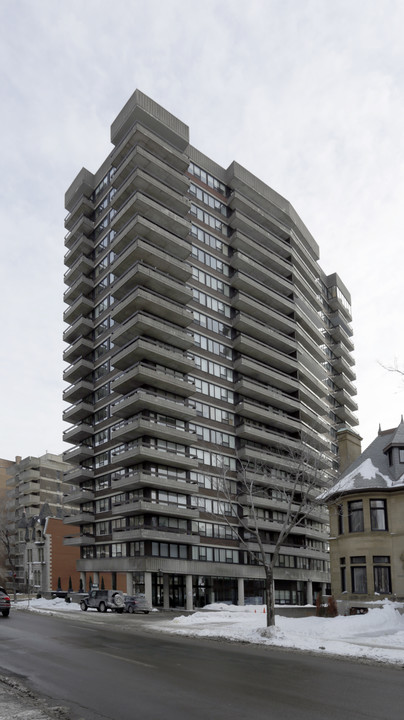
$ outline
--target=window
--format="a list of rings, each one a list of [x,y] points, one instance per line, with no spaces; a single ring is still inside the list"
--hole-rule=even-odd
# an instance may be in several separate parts
[[[387,594],[391,594],[392,591],[391,586],[391,582],[390,557],[388,556],[373,556],[373,563],[387,563],[384,565],[374,564],[373,572],[374,574],[374,589],[375,593]]]
[[[348,503],[349,523],[349,532],[363,532],[364,528],[363,509],[362,499],[357,501],[352,501]]]
[[[345,557],[341,557],[340,560],[340,574],[341,588],[341,592],[346,592],[347,589],[346,584],[346,562]]]
[[[352,593],[361,594],[367,594],[367,585],[366,566],[351,566]],[[351,560],[352,563],[352,557]]]
[[[400,463],[404,463],[404,449],[399,448],[399,461]]]
[[[371,529],[384,531],[388,529],[387,524],[387,515],[386,500],[374,500],[370,500],[370,511]]]
[[[344,524],[343,509],[343,505],[339,505],[337,506],[338,520],[338,534],[344,534]]]

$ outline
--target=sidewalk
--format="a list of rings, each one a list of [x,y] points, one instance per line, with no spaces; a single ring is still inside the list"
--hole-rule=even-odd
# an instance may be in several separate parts
[[[0,675],[0,720],[69,720],[69,711],[65,708],[58,706],[48,706],[45,701],[41,699],[31,691],[25,688],[23,684],[13,678]]]

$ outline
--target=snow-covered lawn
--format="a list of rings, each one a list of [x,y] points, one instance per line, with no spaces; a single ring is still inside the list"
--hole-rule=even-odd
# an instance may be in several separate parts
[[[396,608],[404,606],[384,600],[381,607],[371,608],[367,614],[352,616],[339,616],[335,618],[288,618],[277,615],[275,628],[266,629],[266,617],[263,606],[247,606],[241,607],[222,604],[209,605],[201,611],[172,618],[169,613],[161,613],[161,619],[152,623],[153,630],[182,635],[207,638],[218,638],[240,642],[245,642],[276,647],[295,648],[300,650],[361,658],[385,663],[404,664],[404,615]],[[79,604],[75,603],[66,604],[62,599],[47,600],[42,598],[28,601],[19,601],[12,609],[25,609],[29,608],[33,611],[49,613],[56,612],[80,612]]]

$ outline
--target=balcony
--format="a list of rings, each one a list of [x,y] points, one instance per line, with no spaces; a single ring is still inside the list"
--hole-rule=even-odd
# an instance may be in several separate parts
[[[253,423],[247,421],[242,423],[236,427],[236,437],[269,445],[270,447],[289,448],[293,453],[293,449],[297,450],[300,446],[299,440],[290,436],[285,433],[281,433],[273,432],[268,429],[259,426]]]
[[[127,223],[119,230],[110,248],[116,253],[120,253],[129,247],[132,241],[140,238],[149,242],[164,251],[169,255],[180,260],[184,260],[188,258],[191,252],[191,247],[188,241],[170,232],[163,226],[154,223],[137,214],[134,218],[130,218]]]
[[[276,270],[268,262],[262,263],[251,257],[250,253],[246,254],[236,249],[230,259],[230,264],[233,269],[250,277],[256,278],[259,282],[267,285],[277,292],[287,296],[291,296],[294,290],[292,279],[292,273],[289,264],[277,255],[275,260]]]
[[[95,537],[91,535],[86,535],[82,534],[84,535],[65,536],[63,540],[64,546],[86,546],[95,544]]]
[[[158,318],[162,318],[181,327],[187,327],[192,323],[193,317],[192,312],[183,306],[183,304],[171,301],[161,295],[141,288],[137,288],[133,292],[129,292],[124,299],[116,301],[111,307],[111,317],[115,322],[122,323],[130,317],[136,312],[143,311],[150,313]]]
[[[35,468],[29,468],[19,473],[18,477],[21,482],[26,482],[35,481],[40,479],[40,470]]]
[[[82,401],[74,405],[63,412],[63,420],[67,422],[73,423],[77,423],[93,413],[94,407],[92,403]]]
[[[287,336],[295,332],[296,328],[296,323],[292,314],[290,316],[269,307],[256,299],[243,293],[237,292],[232,299],[232,307],[241,313],[245,313],[249,316],[267,324],[269,328],[277,330]]]
[[[292,273],[291,256],[291,250],[286,256],[284,252],[284,244],[273,238],[269,247],[264,239],[259,240],[248,237],[237,229],[230,237],[230,246],[239,253],[245,253],[242,258],[247,257],[251,259],[264,267],[272,270],[287,278]],[[245,259],[240,259],[240,268],[241,270]],[[239,261],[236,260],[237,266]]]
[[[63,399],[67,402],[74,403],[84,398],[88,395],[93,391],[93,383],[85,380],[83,380],[69,386],[63,393]]]
[[[230,280],[232,288],[251,297],[268,306],[276,311],[288,316],[292,316],[295,308],[293,298],[291,296],[291,289],[289,286],[285,292],[282,287],[283,292],[278,292],[272,289],[272,283],[270,287],[258,281],[256,277],[252,277],[240,271],[235,271]],[[288,295],[283,293],[288,292]]]
[[[144,471],[134,472],[130,471],[123,476],[117,474],[116,476],[112,475],[112,491],[128,491],[146,487],[168,491],[178,492],[182,494],[194,495],[200,491],[198,485],[193,482],[188,481],[184,481],[182,477],[177,479],[170,476],[160,476],[152,475],[148,472]]]
[[[174,425],[165,425],[161,422],[152,421],[141,417],[136,416],[125,421],[122,421],[112,429],[112,440],[121,442],[133,440],[145,436],[158,437],[170,441],[180,443],[184,445],[190,445],[196,441],[196,437],[195,433],[187,431]]]
[[[349,382],[356,380],[356,374],[352,367],[353,363],[353,359],[350,365],[347,361],[341,354],[339,357],[334,358],[330,361],[334,370],[338,373],[343,373],[347,378]]]
[[[86,468],[80,466],[77,468],[66,473],[64,477],[64,481],[69,484],[78,484],[78,485],[94,478],[94,471],[90,469]]]
[[[301,423],[298,418],[295,418],[285,413],[263,403],[259,403],[248,400],[243,400],[236,404],[235,410],[238,415],[259,422],[266,423],[280,430],[284,430],[290,432],[299,432],[301,428]]]
[[[137,238],[125,249],[117,256],[111,266],[111,270],[117,277],[121,277],[125,273],[138,261],[142,261],[146,264],[152,267],[167,273],[172,277],[180,281],[184,282],[190,278],[192,274],[191,266],[176,258],[171,256],[162,250],[139,238]]]
[[[194,361],[185,353],[178,350],[169,345],[144,338],[138,338],[134,342],[130,343],[117,353],[112,359],[113,367],[121,369],[126,369],[140,360],[145,359],[177,370],[186,373],[195,369]]]
[[[83,336],[87,336],[94,328],[94,324],[92,319],[88,317],[80,316],[72,325],[63,332],[63,340],[67,343],[73,343],[79,339]]]
[[[93,288],[93,280],[81,273],[77,278],[64,293],[63,298],[65,303],[71,305],[81,295],[88,295],[92,292]]]
[[[194,519],[199,517],[199,510],[188,507],[179,507],[173,504],[165,504],[154,502],[143,498],[133,502],[113,505],[111,509],[111,516],[130,516],[145,513],[150,513],[164,515],[168,515],[172,517],[176,517]]]
[[[175,347],[186,349],[190,348],[193,344],[193,335],[188,331],[171,322],[165,321],[146,312],[136,312],[122,325],[114,330],[112,334],[112,340],[115,346],[121,346],[126,345],[135,338],[142,335],[146,335],[162,341]]]
[[[111,223],[111,228],[118,232],[137,214],[154,224],[181,238],[185,239],[189,235],[190,225],[189,221],[172,211],[162,205],[141,192],[135,191],[127,200],[124,206],[116,214]]]
[[[33,480],[35,481],[27,481],[23,483],[19,486],[19,491],[21,496],[22,495],[39,494],[40,490],[40,486],[38,480],[37,481]]]
[[[194,385],[182,373],[178,373],[160,366],[154,368],[137,362],[134,367],[123,373],[111,383],[111,392],[118,392],[124,394],[130,392],[143,385],[150,385],[159,389],[179,395],[187,397],[195,393]]]
[[[85,488],[81,488],[64,496],[64,505],[81,505],[85,502],[92,501],[95,496],[93,491],[84,489]]]
[[[242,356],[234,362],[234,369],[240,373],[264,383],[268,383],[275,388],[285,392],[292,392],[299,389],[299,383],[296,377],[282,372],[281,370],[277,370],[246,356]]]
[[[92,252],[93,248],[93,240],[85,234],[80,234],[74,241],[69,243],[70,248],[64,257],[64,264],[70,268],[81,256],[88,256]]]
[[[92,340],[84,336],[81,336],[71,344],[69,347],[64,350],[63,355],[63,361],[70,363],[74,363],[78,360],[87,356],[92,351],[94,344]]]
[[[88,511],[83,512],[78,512],[77,514],[66,516],[63,519],[64,524],[69,525],[67,524],[77,525],[86,524],[94,522],[94,512]]]
[[[234,210],[228,221],[231,228],[236,230],[242,235],[247,236],[248,244],[248,249],[253,245],[252,240],[260,243],[270,251],[272,251],[287,261],[290,257],[292,252],[290,245],[287,242],[280,239],[279,226],[267,221],[270,219],[262,214],[260,218],[256,218],[257,222],[247,217],[245,214],[235,207],[234,198],[230,202],[230,207]],[[265,227],[261,224],[262,220],[266,223],[267,227]],[[247,253],[254,257],[253,250]],[[272,229],[274,229],[276,234],[273,234]],[[240,249],[245,249],[241,246]]]
[[[79,357],[76,361],[69,366],[63,373],[63,380],[70,383],[76,382],[79,378],[87,376],[92,371],[94,367],[94,363],[87,360],[83,357]]]
[[[328,331],[332,337],[333,341],[340,344],[343,343],[349,353],[354,352],[354,344],[350,337],[341,325],[337,325],[328,328]]]
[[[149,290],[162,296],[184,304],[192,300],[192,291],[184,284],[174,279],[166,273],[151,267],[138,260],[123,276],[112,284],[111,291],[115,299],[122,299],[131,291],[140,286]]]
[[[299,364],[294,354],[287,354],[275,349],[270,346],[253,339],[251,336],[241,333],[233,340],[233,346],[235,350],[241,354],[252,356],[260,362],[265,363],[270,363],[277,370],[287,373],[298,372]]]
[[[341,422],[346,423],[350,426],[354,426],[358,425],[358,420],[355,416],[347,406],[339,405],[341,406],[334,406],[332,409],[335,414]]]
[[[167,185],[161,182],[151,175],[139,168],[135,168],[120,185],[116,192],[112,201],[112,205],[118,212],[135,192],[142,192],[150,199],[152,199],[166,208],[182,217],[189,213],[190,201],[184,194],[177,192]]]
[[[183,153],[176,150],[172,142],[167,142],[159,135],[155,135],[151,130],[147,129],[142,125],[136,123],[127,133],[124,137],[117,137],[113,130],[111,137],[113,143],[117,145],[113,158],[113,162],[119,167],[120,163],[128,156],[130,152],[139,143],[141,147],[180,172],[185,173],[189,165],[189,159]]]
[[[92,425],[88,423],[83,422],[77,424],[73,427],[63,433],[63,441],[71,443],[76,444],[92,436],[94,429]]]
[[[65,284],[71,286],[82,274],[86,275],[90,274],[93,268],[93,261],[88,257],[82,254],[80,254],[75,261],[64,274],[64,280]]]
[[[139,145],[135,145],[131,151],[123,158],[116,170],[112,181],[112,185],[117,188],[121,187],[134,168],[139,168],[149,173],[159,180],[181,193],[185,195],[189,187],[189,180],[187,176],[162,161],[144,148]]]
[[[182,402],[168,399],[161,395],[143,390],[136,390],[134,393],[113,404],[113,415],[119,417],[127,418],[143,410],[150,410],[154,412],[161,412],[171,417],[179,418],[185,420],[193,420],[196,416],[196,410],[188,405],[186,399]]]
[[[71,228],[70,232],[65,236],[65,246],[71,249],[74,243],[82,234],[89,236],[92,232],[94,228],[94,222],[89,218],[86,215],[82,214]]]
[[[323,416],[328,413],[328,405],[325,399],[326,391],[325,386],[318,385],[314,391],[305,384],[302,381],[299,386],[299,397],[303,403],[317,414]]]
[[[298,411],[300,407],[300,403],[297,397],[297,391],[292,395],[284,393],[277,388],[254,380],[246,377],[241,377],[236,383],[234,389],[240,395],[246,396],[262,402],[266,401],[272,406],[289,412],[293,411]]]
[[[76,464],[83,461],[93,457],[94,453],[93,447],[83,443],[63,453],[63,458],[66,463]]]
[[[351,396],[357,394],[357,389],[355,385],[351,383],[347,375],[343,372],[332,374],[332,379],[335,385],[339,388],[347,391]],[[348,366],[350,372],[352,372],[350,367]]]
[[[145,462],[155,462],[166,465],[187,469],[194,469],[198,467],[198,460],[194,457],[176,452],[167,451],[160,447],[152,447],[145,443],[138,441],[133,444],[133,446],[115,454],[112,451],[111,463],[117,466],[130,466]]]
[[[346,390],[341,388],[332,392],[332,395],[338,403],[343,405],[347,407],[351,411],[355,412],[358,410],[358,406],[356,402]]]
[[[65,228],[69,230],[71,229],[80,217],[82,215],[90,219],[91,219],[94,209],[93,203],[89,198],[82,194],[79,199],[76,203],[72,209],[65,218]]]
[[[82,316],[88,315],[93,309],[93,300],[81,294],[75,301],[63,314],[63,321],[72,326],[73,322]]]
[[[297,349],[297,344],[292,334],[288,335],[278,330],[271,328],[267,322],[263,322],[244,313],[239,312],[233,317],[232,327],[241,333],[245,332],[253,338],[265,343],[267,342],[274,348],[288,354]]]

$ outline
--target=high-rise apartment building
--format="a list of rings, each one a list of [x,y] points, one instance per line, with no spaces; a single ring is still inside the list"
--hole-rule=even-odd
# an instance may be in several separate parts
[[[199,605],[212,600],[255,601],[263,592],[263,573],[237,539],[223,514],[228,510],[216,491],[224,476],[236,494],[239,461],[250,462],[256,473],[262,468],[283,487],[290,471],[290,454],[303,445],[325,458],[320,485],[338,468],[336,430],[356,425],[350,295],[338,275],[325,276],[318,262],[319,248],[290,203],[234,161],[226,170],[190,145],[188,127],[139,91],[135,92],[111,126],[112,151],[95,175],[83,168],[66,193],[66,321],[65,379],[70,383],[63,396],[70,404],[63,418],[73,425],[63,436],[73,445],[64,458],[77,466],[66,478],[78,488],[68,499],[77,506],[81,535],[67,542],[80,545],[82,582],[100,582],[104,572],[118,589],[145,592],[154,604]],[[328,582],[328,528],[326,512],[320,510],[286,540],[276,571],[275,594],[277,602],[304,603]],[[274,492],[258,503],[259,524],[269,553],[283,519],[282,496]]]
[[[45,560],[39,542],[35,558],[27,555],[28,542],[36,540],[36,529],[46,517],[62,518],[65,513],[70,517],[77,508],[64,502],[64,498],[71,490],[71,485],[64,483],[64,475],[70,468],[61,455],[47,453],[41,456],[16,457],[14,461],[2,461],[8,463],[7,469],[6,494],[3,498],[4,505],[0,509],[0,521],[7,530],[10,540],[12,558],[7,559],[8,572],[12,571],[9,564],[11,559],[15,576],[15,580],[18,585],[26,585],[33,561],[38,574]]]

